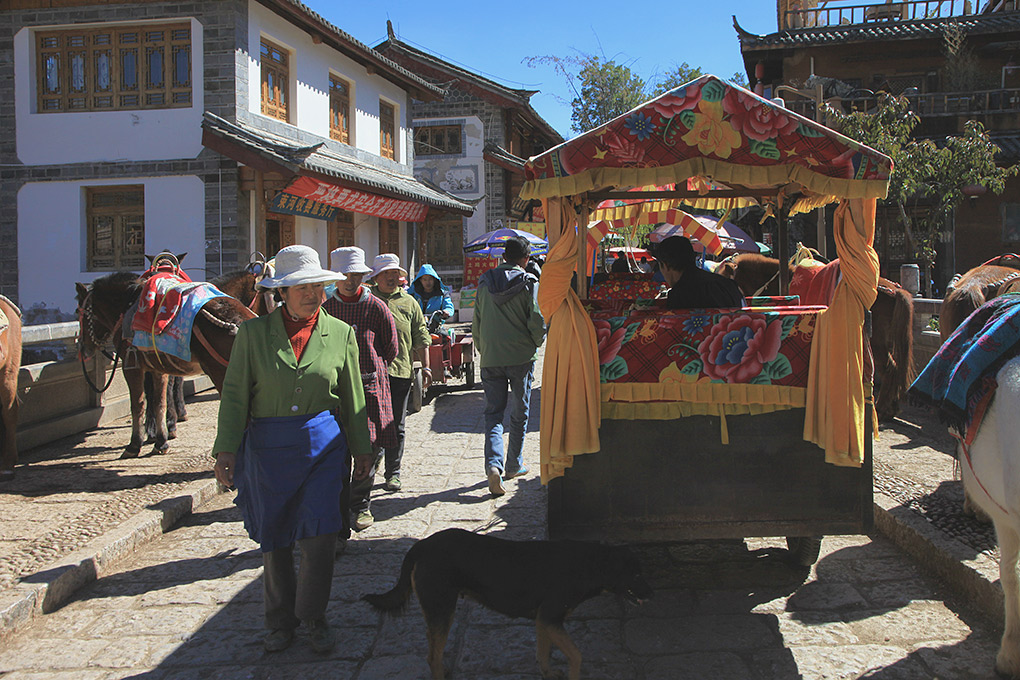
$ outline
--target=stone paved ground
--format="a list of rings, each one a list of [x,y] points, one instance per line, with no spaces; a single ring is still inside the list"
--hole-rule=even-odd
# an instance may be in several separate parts
[[[544,536],[545,491],[537,477],[537,432],[529,436],[527,454],[532,473],[511,483],[506,497],[490,499],[482,474],[481,392],[444,394],[409,420],[403,493],[381,495],[373,505],[379,522],[353,539],[346,554],[337,561],[330,619],[341,629],[340,644],[328,658],[311,654],[303,637],[289,650],[270,657],[261,648],[261,560],[255,545],[245,537],[230,497],[224,494],[199,509],[192,517],[120,566],[117,572],[82,590],[73,602],[33,623],[0,648],[0,672],[5,680],[144,678],[353,678],[358,680],[426,677],[424,625],[415,603],[401,617],[384,618],[358,599],[363,593],[384,590],[394,583],[402,556],[413,540],[453,525],[518,540]],[[642,607],[630,607],[607,595],[587,602],[568,620],[568,631],[584,653],[584,678],[784,679],[788,678],[991,679],[999,628],[971,612],[880,536],[826,537],[819,562],[807,573],[787,567],[781,539],[679,543],[639,549],[656,597]],[[509,679],[537,677],[534,628],[528,621],[509,620],[462,601],[445,655],[454,677]]]

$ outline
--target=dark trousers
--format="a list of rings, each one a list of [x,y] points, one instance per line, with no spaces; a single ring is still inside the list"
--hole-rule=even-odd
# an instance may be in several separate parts
[[[375,473],[385,459],[384,475],[388,478],[400,472],[405,438],[405,425],[409,395],[413,380],[409,378],[397,378],[389,375],[391,394],[391,402],[395,423],[397,442],[394,447],[388,447],[377,452],[377,457],[371,474],[363,480],[353,481],[351,485],[350,506],[353,515],[370,509],[370,493],[374,485]]]
[[[295,629],[301,621],[309,622],[324,619],[326,609],[330,599],[337,534],[331,533],[296,541],[301,552],[300,567],[295,576],[294,557],[294,545],[263,553],[264,573],[265,626],[270,629]]]

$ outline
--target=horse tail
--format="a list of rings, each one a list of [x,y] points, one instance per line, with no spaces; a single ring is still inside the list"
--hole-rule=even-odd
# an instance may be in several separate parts
[[[916,377],[913,356],[913,299],[906,290],[899,288],[894,291],[894,308],[892,322],[892,354],[895,365],[893,376],[896,389],[895,397],[897,401],[904,396],[909,386]]]

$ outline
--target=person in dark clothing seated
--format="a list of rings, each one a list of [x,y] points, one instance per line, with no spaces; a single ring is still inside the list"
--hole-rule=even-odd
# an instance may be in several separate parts
[[[692,244],[686,237],[674,236],[664,240],[659,244],[654,253],[669,289],[666,305],[668,309],[696,308],[727,308],[744,306],[744,298],[737,284],[731,279],[703,270],[697,266],[695,253]]]

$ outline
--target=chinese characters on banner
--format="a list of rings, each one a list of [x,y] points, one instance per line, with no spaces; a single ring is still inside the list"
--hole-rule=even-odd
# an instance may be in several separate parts
[[[357,213],[370,215],[386,219],[407,222],[423,222],[429,208],[427,204],[412,201],[396,199],[323,182],[304,176],[295,179],[284,191],[284,195],[293,195],[297,200],[303,199]],[[290,204],[289,197],[286,203]]]
[[[500,265],[502,261],[501,258],[478,256],[473,256],[467,253],[464,259],[464,272],[463,287],[473,287],[477,286],[479,278],[487,271]]]
[[[306,198],[302,198],[292,194],[280,192],[273,199],[267,209],[269,212],[304,216],[327,221],[333,220],[337,212],[338,208]]]

